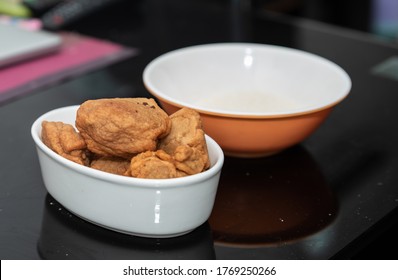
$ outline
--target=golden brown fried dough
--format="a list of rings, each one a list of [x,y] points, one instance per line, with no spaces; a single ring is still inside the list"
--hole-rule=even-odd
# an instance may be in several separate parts
[[[199,113],[191,109],[183,108],[169,117],[157,104],[153,99],[141,98],[115,98],[107,99],[90,100],[82,103],[77,112],[75,124],[79,132],[71,125],[60,122],[54,122],[42,121],[42,139],[45,144],[62,156],[78,163],[109,173],[140,178],[156,178],[160,179],[181,177],[199,173],[209,168],[210,164],[204,133]]]
[[[129,174],[134,177],[140,178],[163,179],[180,177],[181,173],[177,171],[172,159],[171,156],[163,151],[159,150],[155,152],[153,151],[148,151],[140,154],[132,158],[130,167]]]
[[[86,144],[84,140],[72,125],[61,122],[56,122],[42,121],[42,130],[41,135],[43,143],[51,149],[60,155],[68,159],[80,164],[84,165],[88,165],[89,160],[88,160],[86,152]]]
[[[95,169],[114,174],[121,175],[126,175],[126,173],[130,166],[130,160],[129,160],[122,158],[110,157],[112,158],[106,157],[101,157],[91,161],[90,167]]]
[[[175,161],[175,165],[177,169],[191,175],[201,172],[210,167],[210,163],[204,133],[199,113],[189,108],[183,108],[170,116],[171,122],[172,124],[170,133],[164,138],[160,140],[158,148],[171,155]]]
[[[85,140],[89,150],[98,155],[105,156],[112,156],[121,157],[129,159],[133,156],[144,151],[152,151],[156,150],[158,139],[168,134],[170,130],[171,123],[168,116],[157,104],[153,99],[143,98],[115,98],[111,99],[106,99],[90,100],[83,103],[78,109],[76,119],[76,126]]]

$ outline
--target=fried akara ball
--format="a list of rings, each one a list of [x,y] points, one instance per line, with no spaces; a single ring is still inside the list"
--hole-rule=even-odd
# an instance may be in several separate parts
[[[61,122],[56,122],[42,121],[42,130],[41,134],[43,143],[55,152],[60,155],[70,160],[83,165],[88,165],[89,161],[88,156],[87,158],[86,144],[84,140],[72,125]]]
[[[143,98],[113,98],[109,99],[88,100],[79,107],[76,118],[76,126],[86,143],[89,150],[98,155],[109,157],[115,156],[129,159],[136,154],[147,151],[153,151],[157,149],[158,140],[169,133],[171,126],[171,122],[167,113],[162,110],[153,99]]]

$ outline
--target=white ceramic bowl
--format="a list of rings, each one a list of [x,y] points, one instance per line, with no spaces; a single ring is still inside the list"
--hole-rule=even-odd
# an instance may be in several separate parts
[[[210,169],[198,174],[180,178],[166,179],[140,179],[111,174],[77,164],[60,156],[47,147],[41,140],[41,124],[43,120],[52,121],[60,121],[74,125],[78,105],[52,110],[38,118],[33,124],[31,130],[32,136],[36,145],[43,179],[47,191],[60,203],[71,212],[84,219],[103,227],[116,231],[138,236],[153,237],[169,237],[181,235],[191,231],[205,222],[208,218],[212,210],[224,159],[223,152],[216,142],[206,135],[206,139],[211,163]]]
[[[182,48],[162,55],[149,63],[143,72],[143,81],[149,92],[158,99],[163,108],[170,114],[182,107],[191,107],[201,114],[205,132],[214,139],[224,150],[229,155],[252,157],[274,154],[300,142],[309,136],[326,118],[334,107],[347,96],[351,88],[351,80],[345,71],[333,62],[319,56],[299,50],[279,46],[245,43],[219,43]]]

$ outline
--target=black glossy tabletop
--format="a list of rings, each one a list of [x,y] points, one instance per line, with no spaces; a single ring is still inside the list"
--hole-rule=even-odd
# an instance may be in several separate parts
[[[253,9],[238,1],[184,0],[147,0],[143,1],[125,1],[92,17],[80,20],[64,29],[119,43],[137,49],[137,55],[108,67],[34,91],[24,96],[0,104],[1,152],[0,173],[0,259],[314,259],[351,258],[392,226],[398,217],[398,133],[397,126],[398,82],[389,71],[378,71],[382,64],[398,58],[398,45],[383,41],[369,34],[301,18]],[[52,109],[81,103],[86,100],[107,97],[134,97],[149,96],[142,83],[142,72],[146,64],[162,53],[182,47],[213,42],[251,42],[287,46],[315,53],[333,61],[345,69],[352,79],[353,86],[349,97],[337,106],[325,123],[309,138],[302,143],[275,156],[252,159],[226,158],[213,212],[208,222],[189,234],[177,238],[163,239],[148,239],[116,233],[88,223],[72,215],[47,193],[43,184],[34,143],[30,135],[30,128],[35,118]],[[377,258],[387,258],[388,250],[398,243],[392,238],[385,254]]]

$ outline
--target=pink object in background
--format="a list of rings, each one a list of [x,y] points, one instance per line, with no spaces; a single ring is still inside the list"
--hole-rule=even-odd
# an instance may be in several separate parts
[[[107,65],[131,56],[135,54],[135,50],[110,42],[80,35],[71,33],[62,34],[63,41],[61,49],[58,52],[0,69],[0,102],[25,94],[33,90],[71,76],[75,76]]]

